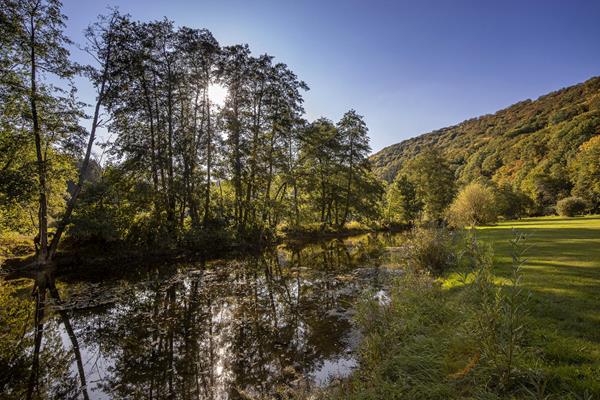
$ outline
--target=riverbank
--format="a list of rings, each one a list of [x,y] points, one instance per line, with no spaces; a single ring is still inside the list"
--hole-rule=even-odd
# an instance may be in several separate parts
[[[366,334],[360,352],[360,366],[351,378],[336,385],[323,397],[357,399],[394,398],[429,399],[487,398],[494,399],[526,398],[547,399],[590,399],[600,397],[600,332],[597,327],[600,320],[600,216],[578,218],[545,217],[503,222],[493,226],[477,229],[476,235],[481,251],[476,258],[481,265],[486,263],[486,243],[494,249],[489,275],[485,268],[467,269],[465,262],[436,278],[416,273],[408,273],[396,283],[390,295],[390,303],[384,306],[365,299],[356,318]],[[511,244],[514,234],[512,227],[527,235],[516,251],[526,250],[521,268],[511,259],[516,250]],[[498,293],[494,301],[486,301],[486,293]]]
[[[65,272],[78,269],[93,271],[109,270],[113,267],[121,268],[126,265],[153,262],[159,263],[167,261],[204,260],[236,257],[257,252],[266,247],[288,243],[294,246],[302,246],[326,240],[339,239],[376,232],[398,232],[408,229],[408,226],[398,226],[382,228],[373,228],[362,224],[352,223],[340,228],[324,228],[320,226],[305,226],[293,229],[280,229],[275,235],[269,235],[270,239],[263,238],[236,240],[224,233],[219,233],[213,238],[209,236],[200,238],[198,242],[190,243],[182,242],[163,247],[159,246],[150,248],[136,247],[122,242],[73,244],[68,240],[58,253],[55,262],[58,269]],[[10,233],[0,236],[0,272],[7,274],[17,271],[32,263],[34,254],[33,238],[23,235]]]

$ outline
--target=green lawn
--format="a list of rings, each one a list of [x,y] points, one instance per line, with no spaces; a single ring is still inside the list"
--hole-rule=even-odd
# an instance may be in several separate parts
[[[507,276],[511,262],[509,241],[513,235],[512,228],[528,234],[525,244],[529,247],[526,253],[527,262],[523,269],[524,286],[531,292],[529,327],[532,346],[538,348],[548,372],[561,378],[567,384],[589,389],[595,393],[600,392],[600,215],[576,218],[546,217],[503,222],[495,226],[478,228],[478,237],[493,244],[496,264],[495,272],[499,277]]]
[[[436,278],[407,270],[390,289],[390,303],[384,307],[368,298],[358,306],[357,320],[365,333],[359,354],[360,366],[348,380],[331,389],[328,397],[336,399],[435,399],[512,400],[516,399],[581,400],[600,399],[600,215],[580,218],[545,217],[503,222],[494,226],[478,228],[476,238],[492,245],[494,252],[491,281],[486,278],[487,250],[480,248],[481,261],[476,266],[482,280],[473,282],[474,271],[449,271]],[[512,271],[511,247],[510,240],[515,237],[512,227],[528,235],[525,243],[527,261],[521,271],[523,292],[531,295],[517,299],[518,311],[510,307],[510,289],[498,292],[500,308],[482,307],[483,293],[489,293],[487,283],[502,285],[509,282]],[[521,335],[510,337],[507,329],[513,326],[511,321],[526,326]],[[515,355],[511,364],[506,363],[508,352]],[[508,346],[512,338],[516,338],[517,347]],[[457,249],[462,255],[463,245],[457,242]],[[469,262],[458,268],[473,267]],[[506,376],[506,367],[510,370],[510,380]],[[412,240],[423,240],[421,235]],[[432,284],[434,278],[440,285]]]

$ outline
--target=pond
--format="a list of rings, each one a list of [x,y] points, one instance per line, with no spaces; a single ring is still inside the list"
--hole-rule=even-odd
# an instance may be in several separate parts
[[[35,289],[32,279],[0,281],[0,372],[0,398],[81,398],[88,399],[137,398],[186,398],[214,399],[267,398],[290,388],[324,386],[332,379],[347,376],[357,364],[355,351],[362,338],[352,319],[355,301],[366,292],[376,295],[383,293],[391,278],[398,273],[397,264],[390,256],[402,237],[370,234],[341,240],[330,240],[305,246],[283,245],[246,257],[208,262],[166,263],[162,265],[128,267],[115,274],[57,276],[51,271],[39,272]]]

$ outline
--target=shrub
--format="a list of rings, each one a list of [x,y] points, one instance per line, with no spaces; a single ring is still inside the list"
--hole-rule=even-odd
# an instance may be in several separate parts
[[[364,231],[369,229],[369,226],[361,222],[354,220],[351,221],[345,224],[344,229],[350,231]]]
[[[522,244],[526,238],[524,234],[515,232],[515,236],[511,241],[511,256],[512,262],[507,284],[500,288],[496,287],[495,279],[492,272],[493,266],[492,259],[485,252],[478,248],[478,244],[474,241],[475,250],[478,260],[475,264],[475,277],[472,286],[476,295],[476,302],[479,306],[475,316],[476,322],[474,330],[479,338],[481,359],[482,363],[488,365],[488,370],[499,389],[504,390],[510,387],[510,383],[515,374],[519,372],[518,363],[523,354],[524,335],[526,331],[525,318],[527,310],[527,297],[524,292],[522,282],[522,268],[525,262],[524,255],[526,248]]]
[[[477,183],[471,183],[462,189],[450,206],[447,215],[450,225],[459,228],[466,226],[471,226],[491,223],[497,221],[497,215],[494,192],[490,188]]]
[[[33,241],[30,237],[14,232],[0,232],[0,265],[3,259],[25,256],[33,253],[34,251]]]
[[[429,228],[421,227],[412,229],[410,238],[407,245],[407,258],[410,266],[418,270],[425,270],[435,274],[441,274],[454,264],[456,259],[453,248],[452,237],[446,229],[442,228]]]
[[[572,217],[578,215],[584,214],[587,207],[587,203],[582,199],[578,197],[567,197],[557,202],[556,206],[556,210],[559,215],[568,217]]]

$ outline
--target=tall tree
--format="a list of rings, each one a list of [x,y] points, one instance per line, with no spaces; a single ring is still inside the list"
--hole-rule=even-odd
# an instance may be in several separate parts
[[[90,66],[86,69],[87,73],[97,90],[96,102],[93,115],[87,144],[81,165],[77,182],[66,205],[66,209],[58,225],[49,247],[48,259],[52,259],[58,248],[59,243],[73,212],[76,203],[87,176],[93,144],[96,138],[96,132],[101,123],[100,116],[107,87],[110,83],[110,76],[113,68],[112,64],[113,50],[118,43],[117,27],[123,18],[115,11],[107,16],[100,17],[99,21],[88,27],[85,33],[88,44],[87,51],[99,64],[95,67]]]
[[[418,198],[422,201],[427,218],[434,220],[439,220],[443,218],[443,213],[452,200],[454,195],[455,178],[453,172],[439,152],[434,150],[426,150],[414,159],[409,161],[403,168],[403,172],[416,187]]]
[[[335,205],[339,204],[340,194],[344,189],[341,171],[339,164],[342,145],[340,135],[334,124],[329,120],[321,118],[307,126],[301,138],[300,153],[302,188],[308,198],[308,208],[319,215],[317,219],[323,227],[335,224]]]
[[[369,165],[368,161],[368,157],[371,150],[369,144],[368,129],[362,116],[358,115],[354,110],[347,111],[337,125],[338,130],[342,141],[343,150],[343,165],[346,170],[346,188],[344,209],[341,218],[338,223],[341,227],[345,224],[349,216],[351,204],[356,204],[360,202],[362,198],[367,194],[362,191],[359,183],[364,181],[365,175],[369,173],[368,169]]]
[[[186,88],[180,88],[181,113],[182,133],[185,139],[184,153],[182,157],[184,165],[184,180],[190,204],[190,212],[196,225],[198,220],[198,206],[195,199],[196,182],[195,175],[199,157],[203,156],[206,168],[206,174],[204,194],[204,204],[203,223],[205,227],[210,217],[210,210],[212,178],[215,153],[216,129],[209,92],[211,85],[216,83],[217,77],[217,69],[220,61],[221,53],[219,45],[210,32],[204,29],[193,29],[184,27],[179,29],[177,47],[182,53],[183,72],[185,76],[182,80],[184,84],[189,86],[188,91],[189,99],[184,96]],[[191,115],[184,115],[185,108],[190,111]]]
[[[229,162],[234,191],[234,221],[239,230],[243,229],[242,222],[245,212],[243,180],[245,173],[245,166],[248,155],[248,131],[246,119],[250,105],[248,82],[250,67],[250,50],[247,45],[226,46],[223,50],[223,55],[219,67],[219,74],[220,80],[228,89],[228,94],[223,111],[226,133],[226,143],[229,154]]]
[[[37,167],[38,213],[37,223],[38,229],[36,250],[38,263],[43,264],[49,260],[48,227],[49,223],[48,199],[49,195],[48,178],[53,160],[51,156],[59,147],[67,150],[70,146],[79,144],[83,132],[77,124],[80,114],[77,102],[74,99],[70,79],[76,71],[74,65],[70,62],[67,47],[71,42],[63,33],[66,18],[61,11],[61,3],[56,0],[6,0],[2,2],[6,22],[10,23],[10,37],[5,38],[6,46],[3,50],[4,61],[10,60],[10,74],[8,83],[12,93],[27,99],[28,106],[24,113],[24,118],[18,122],[22,128],[28,129],[33,137]]]
[[[423,206],[422,202],[418,199],[415,185],[410,181],[406,175],[402,174],[397,176],[395,180],[388,187],[386,195],[386,208],[387,219],[391,222],[398,222],[411,224],[417,219],[422,210]]]

